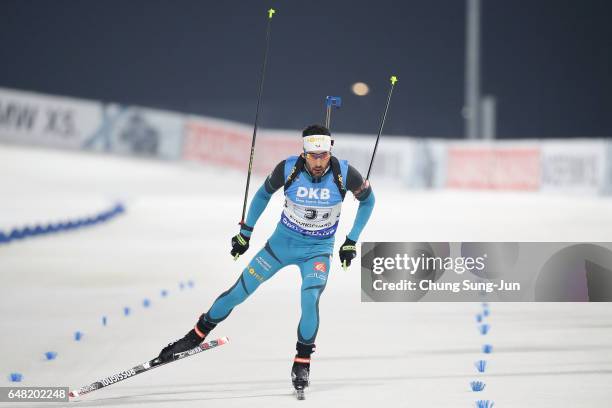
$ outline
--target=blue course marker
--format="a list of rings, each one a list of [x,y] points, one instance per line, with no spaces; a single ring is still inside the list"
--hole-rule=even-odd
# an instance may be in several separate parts
[[[9,235],[9,238],[13,240],[23,239],[24,237],[22,230],[18,228],[13,228]]]
[[[21,382],[23,378],[23,376],[21,373],[13,372],[14,373],[10,373],[9,378],[10,381],[13,382]]]
[[[194,282],[193,280],[189,280],[187,283],[187,285],[189,288],[193,288],[194,286]]]
[[[482,324],[479,328],[480,332],[482,335],[486,335],[489,331],[490,330],[490,326],[487,324]]]
[[[125,208],[123,204],[119,203],[117,203],[113,211],[117,214],[121,214],[121,213],[125,212]]]
[[[149,307],[151,303],[149,299],[144,299],[143,302],[143,307],[147,308]]]
[[[79,341],[83,338],[84,334],[82,332],[78,331],[77,330],[74,334],[74,339],[75,341]]]
[[[482,348],[483,353],[488,354],[492,353],[493,349],[493,346],[489,344],[484,344]]]
[[[486,369],[487,363],[485,360],[480,360],[475,362],[475,366],[479,373],[484,373]]]
[[[126,306],[126,307],[123,308],[124,317],[125,316],[129,316],[130,314],[130,308]]]
[[[160,293],[162,297],[166,297],[168,295],[168,291],[164,289],[160,291]]]
[[[485,384],[481,381],[472,381],[470,384],[472,391],[477,392],[483,391],[485,388]]]
[[[477,401],[476,402],[476,408],[493,408],[494,404],[494,402],[489,400],[479,400]]]
[[[183,282],[180,282],[179,285],[179,289],[182,290],[184,289],[185,285]]]
[[[477,323],[481,323],[483,319],[483,316],[481,314],[477,314],[476,317],[476,319]]]
[[[57,353],[55,352],[49,351],[45,353],[45,356],[46,360],[53,360],[57,357]]]
[[[106,316],[102,316],[102,324],[103,326],[107,326],[108,321]]]

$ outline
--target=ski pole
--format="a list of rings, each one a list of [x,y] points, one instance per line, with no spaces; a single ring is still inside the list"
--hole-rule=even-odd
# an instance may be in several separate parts
[[[370,175],[372,167],[377,150],[378,145],[383,129],[386,117],[390,103],[391,98],[395,83],[399,80],[396,76],[391,76],[390,81],[391,81],[391,85],[389,90],[385,108],[380,125],[373,153],[367,173],[366,180],[369,180]]]
[[[266,34],[265,48],[259,86],[259,90],[257,102],[255,119],[252,140],[248,170],[243,205],[240,225],[243,225],[245,221],[246,205],[247,205],[248,193],[253,163],[255,146],[258,124],[260,108],[264,86],[265,75],[271,35],[271,21],[273,16],[276,11],[272,8],[268,10],[268,20]]]

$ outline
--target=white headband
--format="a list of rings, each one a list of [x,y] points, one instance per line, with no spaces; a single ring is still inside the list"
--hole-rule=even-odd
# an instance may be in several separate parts
[[[331,136],[327,135],[311,135],[303,137],[303,144],[304,152],[327,151],[331,151],[332,144],[332,140]]]

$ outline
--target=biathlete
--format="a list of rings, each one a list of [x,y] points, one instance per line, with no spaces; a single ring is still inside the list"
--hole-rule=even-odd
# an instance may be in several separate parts
[[[280,220],[273,234],[244,270],[234,285],[218,297],[207,312],[201,315],[194,327],[185,336],[162,349],[159,356],[163,360],[171,359],[173,354],[195,348],[221,322],[227,318],[234,308],[245,300],[264,282],[285,266],[297,264],[301,273],[301,318],[298,325],[296,351],[291,373],[293,385],[298,390],[302,390],[309,385],[310,364],[319,325],[319,300],[326,286],[334,244],[334,238],[340,218],[341,208],[346,192],[350,191],[360,203],[352,228],[339,250],[340,261],[345,271],[356,254],[356,243],[374,208],[375,200],[371,186],[354,167],[332,155],[333,142],[330,131],[322,125],[312,125],[303,130],[303,151],[301,155],[289,157],[278,164],[256,193],[251,202],[245,223],[241,224],[240,232],[231,239],[231,254],[236,259],[247,251],[253,228],[274,193],[282,187],[284,191],[285,201]]]

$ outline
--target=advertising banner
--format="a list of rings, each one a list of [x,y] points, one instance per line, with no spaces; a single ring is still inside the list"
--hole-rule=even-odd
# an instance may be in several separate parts
[[[185,139],[183,149],[183,159],[241,170],[245,170],[249,164],[253,128],[231,122],[198,117],[190,117],[185,124]],[[253,173],[266,174],[271,172],[276,164],[291,155],[296,155],[301,153],[302,140],[299,131],[294,135],[284,131],[263,131],[258,131],[256,142],[256,151],[253,164]]]
[[[606,160],[604,174],[604,183],[603,187],[601,191],[602,194],[608,195],[612,194],[612,141],[608,140],[606,142]]]
[[[11,90],[0,88],[0,141],[12,143],[44,146],[67,149],[76,149],[80,148],[82,141],[98,127],[101,121],[102,105],[99,103],[63,97],[51,96],[28,92]]]
[[[418,141],[405,137],[400,138],[386,137],[380,139],[371,174],[372,179],[386,178],[407,184],[415,177],[424,177],[419,172],[421,163],[417,161],[421,145]],[[346,160],[366,177],[376,141],[376,135],[358,135],[337,133],[333,135],[335,140],[333,151],[339,158]]]
[[[401,159],[410,166],[410,171],[405,175],[404,184],[410,188],[426,189],[437,188],[444,188],[446,184],[447,170],[447,142],[439,140],[429,139],[415,139],[413,153],[411,156],[407,155]]]
[[[101,120],[96,128],[88,134],[86,139],[82,143],[82,149],[109,152],[128,155],[178,160],[182,154],[184,115],[176,113],[130,106],[125,106],[113,104],[104,105]]]
[[[479,143],[452,143],[448,145],[447,160],[447,168],[446,187],[458,189],[491,190],[512,190],[535,191],[540,188],[540,146],[536,143],[529,144]]]
[[[606,142],[590,140],[570,140],[567,141],[543,142],[541,152],[542,156],[541,169],[542,179],[541,190],[548,192],[570,192],[590,194],[596,194],[603,192],[606,174]]]

